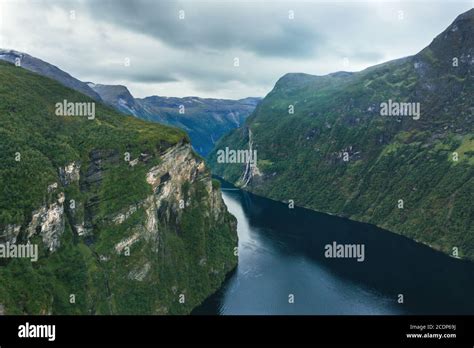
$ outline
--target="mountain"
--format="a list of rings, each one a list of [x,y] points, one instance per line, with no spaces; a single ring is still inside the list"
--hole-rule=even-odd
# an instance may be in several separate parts
[[[5,62],[0,62],[0,180],[0,314],[187,314],[218,288],[228,272],[236,266],[237,259],[233,252],[237,242],[235,218],[229,214],[222,200],[218,182],[213,180],[203,161],[191,148],[188,136],[181,130],[123,115],[88,97],[53,80]],[[13,251],[23,250],[38,247],[37,261],[25,254],[20,258],[14,257]]]
[[[214,173],[252,192],[280,201],[293,201],[296,205],[377,225],[423,243],[451,255],[474,260],[473,200],[474,196],[474,9],[461,15],[427,47],[416,55],[384,63],[356,73],[340,72],[323,76],[292,73],[281,77],[272,90],[261,102],[243,126],[221,139],[208,158]],[[233,150],[257,150],[256,166],[250,163],[235,163],[235,158],[223,156],[227,147],[227,153]]]
[[[18,59],[21,67],[38,74],[55,80],[67,87],[71,88],[88,96],[97,101],[101,101],[125,114],[132,115],[147,120],[177,127],[185,130],[190,136],[193,147],[203,156],[207,155],[219,138],[231,130],[241,126],[245,120],[255,108],[261,98],[251,97],[238,100],[212,99],[193,97],[177,98],[153,96],[141,99],[132,96],[127,87],[120,85],[106,85],[80,81],[57,67],[25,53],[10,50],[0,49],[0,59],[15,64]]]
[[[93,89],[101,98],[106,104],[125,114],[136,116],[139,110],[141,110],[141,106],[136,103],[134,98],[126,87],[121,85],[110,85],[96,84],[89,82],[86,84]]]
[[[181,98],[152,96],[144,98],[134,98],[125,86],[115,85],[105,85],[89,83],[90,87],[109,105],[126,114],[130,114],[146,120],[157,122],[178,127],[186,131],[190,136],[193,146],[201,155],[206,156],[220,137],[243,124],[245,120],[255,108],[261,98],[247,98],[238,100],[216,99],[193,97],[187,97]]]
[[[100,96],[95,92],[85,83],[73,77],[67,73],[61,70],[57,67],[27,54],[11,50],[0,49],[0,60],[6,61],[20,66],[28,70],[57,81],[63,85],[84,94],[97,101],[101,100]]]

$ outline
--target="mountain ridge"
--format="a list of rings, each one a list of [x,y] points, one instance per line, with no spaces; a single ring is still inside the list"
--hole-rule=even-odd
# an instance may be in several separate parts
[[[350,74],[340,73],[317,76],[305,74],[287,74],[280,78],[270,93],[264,98],[243,127],[222,138],[208,157],[213,172],[227,180],[257,194],[281,201],[294,200],[295,205],[371,223],[421,242],[451,255],[474,259],[474,233],[471,220],[474,214],[472,206],[474,179],[473,101],[474,87],[474,9],[458,16],[448,28],[434,38],[431,44],[412,56],[396,59]],[[217,163],[217,152],[227,147],[240,150],[249,148],[251,133],[253,148],[258,150],[257,170],[253,170],[251,180],[244,175],[245,167],[238,164]],[[410,115],[382,116],[382,104],[391,101],[399,103],[418,103],[421,107],[421,118]]]
[[[203,156],[207,155],[217,139],[229,131],[241,125],[262,98],[250,97],[237,100],[228,99],[202,98],[193,96],[185,97],[164,97],[155,95],[142,98],[134,98],[126,86],[120,85],[110,85],[91,82],[82,82],[56,66],[27,54],[12,50],[0,49],[0,59],[15,64],[17,60],[21,67],[36,73],[53,79],[70,88],[89,96],[98,102],[102,102],[122,113],[130,115],[150,121],[158,122],[183,129],[190,134],[195,149]]]

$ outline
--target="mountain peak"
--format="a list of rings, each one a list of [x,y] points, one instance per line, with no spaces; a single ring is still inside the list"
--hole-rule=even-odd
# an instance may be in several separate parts
[[[102,99],[107,105],[114,107],[120,111],[128,114],[137,115],[137,107],[134,98],[126,86],[120,85],[112,85],[96,84],[91,82],[87,82],[88,86],[92,88]]]
[[[455,20],[453,24],[457,22],[459,20],[463,20],[467,19],[474,20],[474,8],[471,9],[459,15]]]
[[[113,85],[97,84],[90,82],[89,81],[88,85],[95,90],[109,91],[111,93],[118,94],[122,94],[123,96],[132,97],[132,96],[130,92],[126,86],[122,85]]]
[[[473,65],[474,41],[474,9],[472,9],[459,15],[448,28],[438,35],[424,51],[427,49],[431,50],[435,57],[442,60],[446,59],[451,60],[456,57],[460,60],[464,59],[469,65]]]
[[[6,49],[1,49],[0,47],[0,55],[5,56],[18,57],[22,57],[24,54],[18,51],[14,50]]]

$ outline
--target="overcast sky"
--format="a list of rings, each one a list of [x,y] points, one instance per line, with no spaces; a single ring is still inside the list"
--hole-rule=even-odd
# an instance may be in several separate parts
[[[249,96],[266,96],[281,75],[290,72],[302,72],[319,75],[341,70],[356,71],[381,62],[417,53],[452,22],[457,15],[474,7],[474,1],[373,1],[369,2],[341,1],[241,1],[233,0],[195,1],[108,0],[86,1],[0,0],[0,47],[22,51],[56,65],[81,80],[107,84],[122,84],[127,86],[135,97],[154,95],[169,96],[196,96],[238,99]],[[234,66],[237,58],[239,66]]]

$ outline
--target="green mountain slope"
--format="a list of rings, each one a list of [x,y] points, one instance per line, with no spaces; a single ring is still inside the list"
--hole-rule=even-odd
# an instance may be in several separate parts
[[[39,258],[36,263],[26,258],[0,258],[0,313],[12,314],[41,313],[66,314],[166,314],[187,313],[218,288],[226,275],[237,263],[234,253],[237,238],[235,219],[228,212],[221,198],[219,186],[213,183],[209,171],[199,157],[195,155],[184,132],[177,129],[124,116],[99,103],[95,103],[95,117],[56,116],[56,103],[68,102],[93,103],[92,99],[49,79],[0,61],[0,245],[22,245],[29,243],[39,246]]]
[[[474,136],[473,132],[474,96],[474,9],[460,16],[426,48],[416,55],[378,65],[357,73],[340,72],[324,76],[314,76],[303,74],[287,74],[281,78],[248,119],[245,126],[224,137],[209,156],[209,162],[215,173],[258,194],[282,201],[294,200],[297,205],[374,224],[424,243],[450,254],[474,259],[473,199],[474,195]],[[247,149],[251,146],[258,154],[257,166],[245,174],[245,164],[218,163],[218,151],[227,148],[237,150]],[[421,116],[383,116],[383,103],[391,102],[419,103]]]

